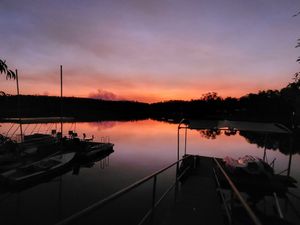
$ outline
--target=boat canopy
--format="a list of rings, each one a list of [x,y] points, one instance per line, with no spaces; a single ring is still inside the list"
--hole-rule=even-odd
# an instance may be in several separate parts
[[[292,133],[290,129],[283,125],[278,123],[253,122],[240,121],[220,120],[190,120],[187,125],[189,129],[198,129],[196,130],[209,129],[229,130],[248,131],[259,132],[268,133]]]
[[[4,118],[3,117],[2,122],[21,123],[23,124],[40,123],[49,123],[62,122],[60,121],[67,122],[74,121],[74,118],[72,117],[36,117],[32,118]]]

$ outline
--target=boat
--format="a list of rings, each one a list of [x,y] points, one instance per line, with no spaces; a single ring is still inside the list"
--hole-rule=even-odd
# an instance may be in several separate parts
[[[10,162],[14,161],[16,158],[17,153],[16,148],[17,144],[9,138],[2,135],[0,135],[0,165],[3,163]]]
[[[246,155],[246,156],[236,159],[229,157],[228,156],[223,159],[226,167],[233,173],[244,173],[249,175],[264,176],[271,176],[275,173],[272,167],[261,159],[257,157],[248,155]]]
[[[83,133],[83,139],[78,138],[77,133],[73,131],[69,131],[69,138],[63,138],[62,141],[63,150],[66,152],[76,152],[76,158],[79,160],[83,159],[85,160],[89,160],[94,158],[95,157],[100,156],[104,153],[109,152],[110,154],[113,150],[113,147],[115,145],[109,142],[109,138],[101,138],[102,142],[96,142],[92,140],[94,140],[94,136],[90,137],[92,138],[87,138],[85,133]]]
[[[54,174],[69,166],[75,155],[74,151],[69,153],[65,153],[54,155],[33,163],[29,164],[7,171],[0,174],[0,180],[5,184],[12,186],[19,186],[29,184],[38,180]]]
[[[9,138],[1,134],[0,135],[0,147],[2,147],[9,139]]]
[[[0,134],[0,154],[4,152],[8,151],[12,148],[15,147],[16,143],[16,142],[5,136]]]
[[[33,134],[24,136],[24,142],[19,143],[9,138],[3,138],[2,144],[0,146],[0,172],[2,172],[13,169],[20,166],[35,162],[54,154],[61,150],[61,146],[59,141],[51,135],[43,134]]]
[[[226,157],[218,160],[233,182],[237,187],[241,191],[247,192],[248,194],[255,195],[266,195],[271,194],[271,195],[275,192],[280,195],[284,195],[287,191],[289,187],[296,187],[296,180],[290,176],[275,174],[273,168],[268,164],[261,159],[257,157],[246,155],[246,156],[236,159],[230,157]],[[223,184],[225,187],[228,183],[224,180]],[[218,176],[222,179],[220,180],[223,181],[222,176]]]
[[[96,155],[101,152],[105,152],[113,149],[114,144],[110,143],[96,142],[88,142],[86,148],[82,153],[89,157],[92,156]]]
[[[105,154],[113,152],[113,148],[114,144],[110,143],[98,142],[84,141],[86,142],[81,142],[81,149],[77,152],[76,157],[79,160],[89,160]]]
[[[26,135],[25,134],[24,138],[23,142],[19,143],[18,143],[20,150],[26,154],[33,154],[38,152],[42,150],[43,151],[45,151],[45,149],[51,149],[58,144],[58,139],[52,135],[46,134],[34,133],[36,134]]]

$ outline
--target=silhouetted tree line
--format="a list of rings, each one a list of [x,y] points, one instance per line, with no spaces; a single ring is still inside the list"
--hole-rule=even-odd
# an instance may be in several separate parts
[[[130,101],[108,101],[85,98],[65,97],[61,99],[61,97],[47,96],[20,95],[20,113],[21,117],[45,117],[58,116],[73,117],[79,120],[117,120],[144,119],[149,118],[148,108],[149,104]],[[17,96],[0,96],[0,118],[11,117],[18,117],[19,114],[17,104],[18,100]],[[61,100],[62,102],[62,114],[61,111]]]
[[[275,121],[283,123],[290,126],[293,120],[292,115],[297,116],[297,112],[299,112],[297,105],[299,106],[300,94],[299,89],[294,89],[291,85],[279,91],[275,90],[260,91],[259,93],[255,94],[251,93],[240,98],[235,98],[229,97],[224,99],[220,97],[215,93],[210,93],[203,95],[199,100],[183,101],[172,101],[156,103],[152,104],[151,106],[153,114],[156,118],[162,117],[178,119],[183,118],[190,118],[194,119],[198,118],[205,119],[223,119],[236,120],[259,121]]]
[[[299,124],[300,104],[300,82],[293,82],[286,87],[280,90],[273,90],[261,91],[255,94],[251,93],[240,98],[236,98],[228,97],[223,99],[214,92],[205,94],[199,99],[187,101],[168,101],[150,104],[131,101],[110,101],[85,98],[64,97],[62,101],[63,108],[63,112],[62,116],[67,116],[74,117],[78,119],[93,120],[140,119],[151,118],[159,120],[172,120],[177,121],[183,118],[194,119],[219,119],[280,122],[291,127],[293,122]],[[22,117],[61,116],[60,106],[62,100],[58,97],[44,96],[20,95],[20,111]],[[17,96],[9,96],[0,96],[0,117],[18,117]]]

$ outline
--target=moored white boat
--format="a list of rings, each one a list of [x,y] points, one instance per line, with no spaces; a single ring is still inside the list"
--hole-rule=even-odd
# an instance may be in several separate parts
[[[58,172],[68,166],[74,157],[75,153],[71,152],[67,153],[59,154],[54,156],[48,157],[44,159],[24,166],[10,170],[0,174],[0,179],[5,183],[11,185],[20,185],[27,184],[46,177],[54,173]]]
[[[246,155],[246,156],[236,159],[226,156],[223,160],[225,164],[225,165],[230,171],[234,173],[238,173],[243,172],[250,175],[257,175],[270,176],[274,174],[273,168],[268,164],[261,159],[257,157]]]

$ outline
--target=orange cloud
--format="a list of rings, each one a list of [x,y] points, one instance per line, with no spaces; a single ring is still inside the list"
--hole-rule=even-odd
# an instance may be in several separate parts
[[[88,95],[89,99],[90,98],[105,100],[123,100],[115,94],[115,93],[104,90],[98,89],[97,92],[93,92]]]
[[[205,75],[194,75],[189,78],[183,75],[179,76],[164,75],[158,78],[150,74],[120,74],[100,73],[92,69],[88,75],[84,75],[78,71],[70,69],[64,69],[64,85],[63,90],[64,96],[87,97],[101,98],[108,100],[117,100],[124,99],[151,103],[154,102],[172,100],[184,100],[199,99],[204,93],[211,92],[216,92],[223,97],[239,97],[252,92],[256,92],[260,90],[269,89],[280,89],[286,85],[283,80],[279,80],[270,82],[268,78],[256,79],[251,79],[258,76],[247,76],[242,79],[233,76],[227,75],[222,76],[218,75],[211,76]],[[50,73],[45,73],[41,76],[33,73],[27,74],[25,73],[20,75],[20,88],[21,94],[35,94],[60,95],[60,89],[59,70],[55,71],[53,69]],[[16,88],[15,81],[7,81],[3,78],[0,83],[0,89],[11,94],[16,94]]]

